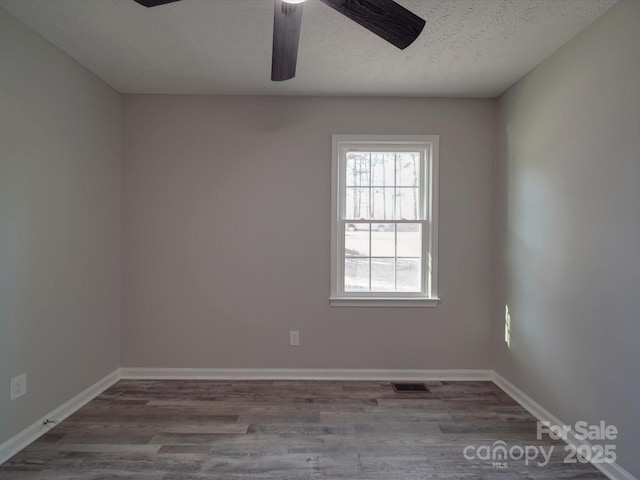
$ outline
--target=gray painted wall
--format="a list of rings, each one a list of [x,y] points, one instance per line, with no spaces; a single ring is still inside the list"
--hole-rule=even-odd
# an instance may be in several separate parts
[[[0,444],[119,366],[120,323],[121,139],[121,99],[118,94],[50,44],[0,9]],[[9,403],[9,379],[23,372],[27,373],[27,395]]]
[[[640,1],[622,1],[499,98],[501,147],[495,203],[499,218],[496,239],[497,281],[493,351],[496,370],[569,425],[581,419],[593,423],[603,420],[619,426],[618,458],[621,465],[640,477],[640,458],[637,453],[640,424],[640,198]],[[503,341],[504,305],[509,304],[512,322],[512,346],[510,351]]]
[[[490,100],[262,97],[136,96],[124,96],[123,367],[425,368],[488,368],[489,360],[491,297],[490,273],[491,225],[486,213],[491,210],[496,101]],[[331,134],[440,134],[440,185],[439,266],[441,305],[436,308],[338,308],[329,306]],[[300,330],[301,346],[292,349],[289,344],[289,329]]]

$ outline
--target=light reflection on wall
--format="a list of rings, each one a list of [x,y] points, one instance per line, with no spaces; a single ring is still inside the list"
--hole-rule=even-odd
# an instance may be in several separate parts
[[[510,348],[511,328],[511,321],[509,309],[508,305],[505,305],[505,309],[504,332],[504,340],[507,345],[508,348]]]

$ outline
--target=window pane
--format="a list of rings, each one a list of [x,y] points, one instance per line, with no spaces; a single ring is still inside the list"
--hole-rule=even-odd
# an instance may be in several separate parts
[[[383,223],[373,223],[371,226],[371,255],[377,257],[395,257],[395,224]]]
[[[370,189],[368,188],[346,187],[345,212],[345,219],[369,219],[369,201]]]
[[[419,192],[420,194],[419,188],[402,187],[397,189],[396,202],[396,220],[413,220],[420,219],[421,211],[420,213]]]
[[[421,224],[403,224],[397,224],[397,257],[416,257],[420,258],[422,255],[422,239]]]
[[[371,155],[372,186],[382,186],[393,187],[395,184],[395,153],[377,153],[373,152]]]
[[[397,291],[410,292],[419,292],[422,290],[421,285],[421,264],[420,259],[397,259]]]
[[[371,204],[372,208],[372,219],[379,220],[390,220],[394,219],[394,208],[393,208],[395,193],[395,189],[393,188],[374,187],[372,190]]]
[[[371,258],[371,291],[395,291],[395,260],[392,258]]]
[[[344,286],[346,292],[369,291],[369,258],[360,259],[362,258],[347,258],[345,261],[345,273]]]
[[[354,224],[347,224],[345,227],[345,257],[369,257],[369,234],[370,224],[364,224],[356,223]]]
[[[361,152],[348,152],[346,155],[346,186],[369,186],[370,154]]]
[[[409,153],[398,153],[396,157],[397,161],[396,168],[397,168],[396,179],[396,184],[399,186],[403,186],[416,187],[420,185],[420,156],[418,152],[413,152]]]

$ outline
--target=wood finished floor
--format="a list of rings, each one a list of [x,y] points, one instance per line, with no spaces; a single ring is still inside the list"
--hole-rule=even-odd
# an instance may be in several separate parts
[[[427,382],[429,392],[396,393],[389,382],[285,381],[127,381],[120,381],[0,467],[0,480],[65,479],[138,479],[142,480],[267,479],[289,480],[344,479],[372,480],[409,479],[503,480],[520,479],[606,479],[590,464],[564,464],[564,443],[536,440],[536,420],[492,382]],[[551,462],[545,468],[510,460],[506,468],[493,468],[491,462],[465,459],[462,452],[467,445],[491,445],[498,439],[512,445],[555,446]]]

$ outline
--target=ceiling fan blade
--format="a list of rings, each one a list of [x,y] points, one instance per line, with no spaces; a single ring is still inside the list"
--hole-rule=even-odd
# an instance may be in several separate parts
[[[321,0],[321,1],[400,49],[405,49],[419,36],[425,25],[424,20],[392,0]]]
[[[179,1],[180,0],[133,0],[137,3],[143,6],[148,7],[153,7],[162,5]]]
[[[303,8],[301,3],[297,4],[286,3],[281,0],[274,0],[274,22],[272,56],[272,72],[271,77],[272,81],[283,81],[295,77],[299,39],[302,17],[302,12]]]

